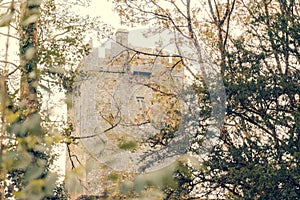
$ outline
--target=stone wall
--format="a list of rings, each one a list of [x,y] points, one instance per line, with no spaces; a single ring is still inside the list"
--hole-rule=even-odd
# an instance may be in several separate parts
[[[179,67],[171,69],[173,63],[168,59],[156,59],[155,63],[145,55],[132,59],[133,52],[126,51],[124,46],[128,45],[128,32],[121,30],[116,34],[116,41],[112,41],[109,48],[105,49],[105,58],[100,58],[98,48],[95,48],[91,53],[84,61],[80,71],[75,92],[73,96],[73,106],[72,113],[74,120],[75,136],[82,138],[77,145],[73,145],[72,151],[74,155],[77,155],[80,162],[76,162],[76,169],[71,170],[68,163],[68,173],[70,176],[67,182],[72,200],[84,195],[89,195],[100,196],[106,193],[108,187],[113,184],[108,177],[114,170],[124,170],[129,169],[133,173],[138,171],[137,163],[145,149],[152,149],[143,143],[149,135],[154,135],[161,130],[153,123],[161,120],[160,107],[155,104],[156,98],[154,90],[172,91],[175,95],[182,87],[183,69]],[[75,180],[76,175],[80,181]]]

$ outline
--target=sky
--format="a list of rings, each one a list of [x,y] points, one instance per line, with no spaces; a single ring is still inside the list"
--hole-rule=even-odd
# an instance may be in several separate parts
[[[93,15],[96,15],[101,16],[102,20],[106,23],[110,24],[114,26],[120,26],[118,13],[114,12],[113,11],[113,6],[110,0],[109,2],[106,0],[93,0],[91,5],[89,9],[88,7],[89,12]]]
[[[93,17],[96,16],[100,16],[102,20],[106,23],[111,25],[116,28],[117,28],[121,27],[119,17],[117,13],[113,11],[113,5],[111,1],[112,0],[91,0],[91,5],[87,8],[80,7],[80,13],[82,13],[84,15],[89,15]]]

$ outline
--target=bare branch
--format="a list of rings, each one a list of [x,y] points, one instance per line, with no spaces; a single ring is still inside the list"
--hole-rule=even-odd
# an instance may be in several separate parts
[[[10,35],[3,33],[0,32],[0,35],[3,35],[4,36],[13,38],[17,40],[19,40],[21,39],[15,36],[11,35]]]

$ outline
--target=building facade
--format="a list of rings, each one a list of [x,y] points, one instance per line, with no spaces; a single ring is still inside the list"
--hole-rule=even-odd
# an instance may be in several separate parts
[[[90,54],[84,61],[80,69],[73,98],[72,118],[74,126],[74,137],[80,138],[67,155],[67,185],[73,200],[83,195],[105,196],[113,182],[109,177],[115,171],[122,171],[126,175],[150,171],[165,165],[162,159],[152,156],[150,152],[154,151],[165,145],[163,137],[167,130],[175,130],[180,120],[180,102],[177,97],[182,89],[183,70],[176,60],[169,57],[159,56],[164,55],[161,50],[158,54],[159,41],[156,46],[149,47],[132,45],[130,41],[138,40],[142,42],[148,38],[139,39],[135,37],[135,33],[131,33],[125,30],[118,30],[113,38],[109,39],[99,47],[93,48]]]

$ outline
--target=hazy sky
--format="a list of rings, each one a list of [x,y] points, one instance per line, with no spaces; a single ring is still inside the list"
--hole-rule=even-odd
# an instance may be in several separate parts
[[[110,24],[116,28],[120,27],[121,26],[119,22],[119,17],[117,13],[113,12],[113,6],[111,0],[92,0],[91,5],[90,7],[86,8],[84,8],[80,7],[80,11],[84,14],[87,14],[91,16],[100,16],[103,21],[108,24]]]

